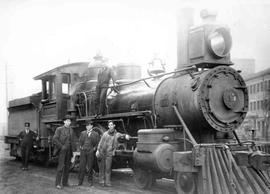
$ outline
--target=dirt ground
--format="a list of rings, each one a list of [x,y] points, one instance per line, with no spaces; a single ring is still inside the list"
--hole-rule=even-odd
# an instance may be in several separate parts
[[[94,180],[94,187],[88,187],[86,180],[82,186],[76,186],[75,185],[77,182],[77,172],[70,173],[69,183],[73,186],[69,187],[65,187],[61,190],[55,189],[54,184],[55,179],[56,167],[52,167],[46,168],[40,165],[30,163],[29,171],[23,171],[20,169],[21,163],[20,161],[16,161],[13,157],[9,157],[9,151],[5,149],[9,146],[3,143],[3,140],[0,140],[0,194],[62,194],[66,193],[89,194],[89,193],[94,194],[111,194],[115,193],[120,194],[153,194],[176,193],[173,182],[169,180],[159,180],[155,186],[150,190],[141,190],[136,187],[133,182],[132,176],[132,172],[130,170],[114,171],[112,174],[112,181],[113,187],[109,188],[98,186],[96,177]]]

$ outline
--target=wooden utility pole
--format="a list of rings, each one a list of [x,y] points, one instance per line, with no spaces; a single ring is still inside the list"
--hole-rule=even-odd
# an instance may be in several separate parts
[[[5,134],[7,134],[8,128],[8,109],[7,111],[8,107],[8,78],[7,67],[7,63],[5,63],[5,87],[6,93],[5,98],[6,96],[6,129]]]

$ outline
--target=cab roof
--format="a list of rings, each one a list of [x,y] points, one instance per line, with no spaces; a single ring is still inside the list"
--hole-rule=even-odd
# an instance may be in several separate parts
[[[53,76],[59,73],[76,73],[81,74],[86,70],[87,70],[89,62],[77,62],[75,63],[71,63],[62,65],[55,68],[39,75],[33,78],[34,80],[38,80],[43,79],[48,77]]]

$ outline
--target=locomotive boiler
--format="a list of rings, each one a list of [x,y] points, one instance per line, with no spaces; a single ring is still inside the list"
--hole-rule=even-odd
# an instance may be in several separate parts
[[[130,141],[121,141],[115,152],[113,160],[113,167],[131,167],[134,172],[134,182],[140,188],[150,188],[157,178],[174,178],[177,193],[251,193],[270,192],[268,175],[270,155],[264,152],[259,152],[264,148],[254,143],[240,141],[235,131],[242,123],[248,111],[248,92],[244,81],[239,72],[232,68],[230,53],[232,42],[230,32],[227,27],[212,21],[187,28],[186,37],[180,50],[186,57],[184,64],[173,72],[163,73],[159,70],[150,72],[150,77],[142,78],[140,66],[132,64],[119,63],[115,68],[117,86],[109,86],[106,107],[106,114],[100,117],[95,117],[95,90],[98,69],[103,66],[99,61],[100,56],[96,56],[95,63],[74,63],[63,65],[33,78],[42,82],[42,92],[26,98],[18,99],[10,102],[9,111],[9,134],[4,140],[11,145],[11,155],[18,157],[19,144],[16,134],[26,120],[34,127],[40,137],[40,141],[36,143],[34,151],[35,157],[47,162],[55,160],[53,153],[54,146],[51,140],[56,128],[62,124],[62,120],[66,114],[71,114],[73,131],[79,136],[80,132],[85,129],[85,122],[90,119],[95,121],[95,130],[101,135],[107,128],[106,124],[108,120],[116,121],[117,131],[131,135]],[[202,12],[202,16],[206,18],[213,15]]]
[[[199,71],[194,68],[187,68],[178,72],[174,72],[172,76],[167,76],[156,78],[148,81],[144,79],[147,83],[143,81],[131,84],[120,86],[120,92],[114,96],[109,96],[108,105],[110,114],[127,112],[152,110],[153,118],[155,128],[171,125],[181,125],[173,106],[175,106],[198,143],[205,143],[214,142],[217,136],[221,137],[220,131],[227,135],[236,129],[241,124],[244,119],[248,109],[248,96],[246,86],[244,81],[237,71],[227,66],[219,66],[212,69]]]

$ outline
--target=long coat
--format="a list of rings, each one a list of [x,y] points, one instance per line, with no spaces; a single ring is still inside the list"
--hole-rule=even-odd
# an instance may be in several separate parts
[[[56,186],[61,184],[61,179],[62,181],[62,185],[64,185],[64,186],[68,184],[68,178],[69,174],[70,162],[72,155],[73,151],[75,151],[75,142],[74,144],[75,135],[71,127],[68,127],[62,126],[57,128],[53,137],[53,142],[55,145],[55,149],[59,150],[58,164],[56,177],[55,184]]]
[[[76,150],[75,140],[75,135],[72,128],[71,127],[67,128],[64,126],[62,126],[57,128],[53,137],[53,142],[55,146],[55,148],[54,148],[56,151],[54,153],[61,151],[63,149],[67,149],[68,144],[70,143],[71,147],[71,153]]]

